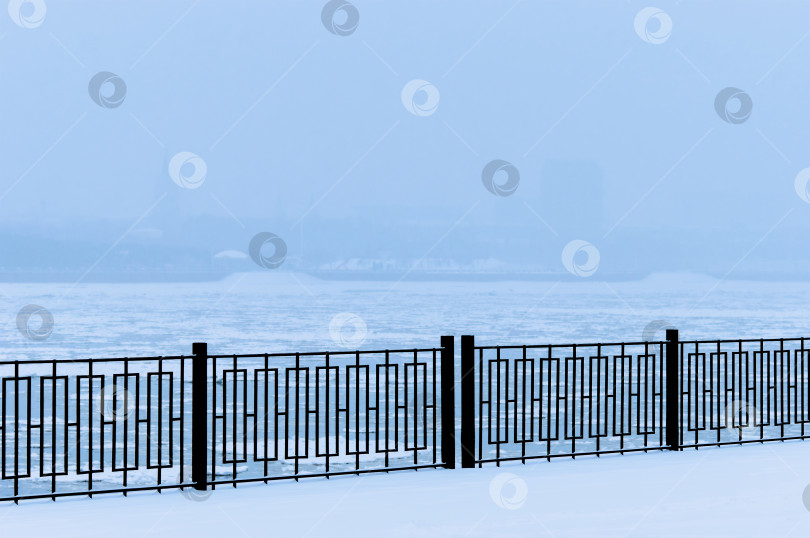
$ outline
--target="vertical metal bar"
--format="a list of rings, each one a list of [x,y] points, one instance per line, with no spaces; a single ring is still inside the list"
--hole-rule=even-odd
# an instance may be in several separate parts
[[[611,425],[613,436],[617,435],[616,419],[617,415],[618,397],[617,397],[619,393],[617,383],[618,368],[617,367],[617,356],[613,355],[612,382],[613,391],[612,398],[612,418]],[[618,359],[623,361],[623,357]],[[609,376],[609,375],[606,371],[606,375]],[[606,404],[607,406],[607,399]]]
[[[27,387],[26,392],[27,396],[26,421],[27,436],[26,443],[26,474],[29,478],[31,475],[31,470],[32,450],[31,445],[32,429],[32,413],[33,409],[32,402],[32,382],[30,376],[27,380]],[[42,428],[40,422],[40,438],[42,434]],[[102,469],[103,467],[103,459],[102,461]],[[40,467],[41,465],[41,459],[40,461]]]
[[[659,392],[658,397],[658,421],[657,425],[659,432],[659,446],[664,446],[664,429],[665,419],[663,405],[664,407],[664,373],[665,367],[664,348],[664,344],[658,344],[658,349],[659,365],[658,369],[659,377],[659,383],[658,388]]]
[[[666,441],[670,450],[679,450],[680,448],[679,394],[680,386],[678,373],[679,363],[678,350],[679,352],[679,338],[677,329],[667,329],[666,332],[666,410]]]
[[[602,395],[600,395],[602,374],[602,344],[596,344],[596,457],[599,458],[599,440],[601,439],[599,435],[600,430],[599,425]],[[587,425],[589,433],[593,423],[593,362],[591,362],[590,368],[588,374],[588,390],[589,394],[588,405],[588,419],[591,423]]]
[[[279,373],[282,369],[278,368],[274,374],[274,453],[276,460],[281,459],[279,455],[279,385]],[[285,441],[286,444],[286,425],[287,421],[286,410],[285,406]],[[285,382],[285,391],[287,390],[286,377],[286,372],[284,378]],[[267,364],[267,356],[265,356],[265,364]],[[286,406],[286,391],[285,393],[285,404]],[[265,379],[267,382],[267,377]]]
[[[216,449],[217,445],[216,441],[217,397],[217,382],[216,378],[217,368],[217,360],[214,356],[211,363],[213,368],[211,368],[212,374],[211,425],[210,447],[211,465],[211,480],[216,481]],[[215,490],[216,486],[214,483],[211,490]],[[223,432],[225,426],[223,418]],[[224,449],[224,438],[223,440],[223,451]],[[207,386],[207,378],[206,380],[206,388]],[[223,401],[223,409],[224,407],[224,399]],[[206,369],[207,372],[207,364]],[[223,382],[224,385],[224,377]]]
[[[475,347],[473,335],[461,335],[461,458],[462,468],[474,468],[475,456],[475,386],[474,361]]]
[[[104,402],[100,399],[98,413],[94,416],[98,417],[99,423],[99,437],[98,441],[99,445],[99,466],[98,468],[99,472],[103,471],[105,466],[104,457],[104,453],[105,441],[104,436],[105,428],[104,426],[103,407]],[[100,374],[100,394],[104,395],[105,389],[105,384],[106,376]]]
[[[330,430],[329,426],[330,418],[330,375],[329,352],[325,352],[325,357],[325,441],[325,471],[327,474],[327,478],[329,478],[328,474],[330,469]],[[316,421],[316,429],[318,425],[320,416],[318,410],[319,402],[316,396],[316,417],[319,417]],[[316,443],[319,442],[319,435],[315,435]],[[316,376],[316,392],[318,388],[317,379],[317,373]],[[338,386],[335,390],[339,390]]]
[[[643,393],[644,409],[644,424],[643,445],[645,449],[648,445],[648,387],[648,372],[649,368],[648,357],[648,343],[644,342],[644,383],[642,383],[641,357],[637,355],[637,430],[640,429],[641,417],[641,402]]]
[[[310,379],[309,375],[310,371],[309,367],[304,368],[305,376],[305,396],[304,401],[305,407],[303,415],[304,419],[304,430],[303,434],[304,448],[304,458],[309,458],[310,434],[310,417],[314,415],[316,417],[315,422],[317,425],[318,411],[318,398],[317,387],[318,381],[317,366],[313,365],[312,369],[314,376],[312,381],[315,385],[316,394],[315,395],[315,410],[310,408],[312,399],[310,397]],[[315,440],[314,447],[315,457],[317,457],[318,447],[317,435],[315,435]]]
[[[720,358],[721,350],[721,344],[718,340],[716,348],[717,374],[714,373],[714,360],[711,359],[711,353],[709,354],[710,362],[710,390],[712,391],[711,398],[712,403],[710,407],[710,420],[714,421],[716,415],[717,418],[716,441],[719,445],[721,438],[721,430],[720,426],[721,420],[721,402],[720,397],[722,392],[720,380],[721,380],[720,372],[721,366]],[[716,396],[714,393],[716,388]]]
[[[88,456],[88,490],[92,491],[93,486],[92,482],[93,476],[93,416],[92,412],[93,404],[93,364],[92,359],[89,359],[88,394],[88,411],[89,433]],[[92,493],[90,493],[88,497],[92,498]]]
[[[389,352],[387,349],[385,352],[385,360],[384,364],[385,368],[385,413],[384,417],[385,439],[385,467],[389,467],[389,441],[390,437],[389,424],[390,400]],[[395,406],[395,413],[398,412]],[[395,392],[397,389],[395,386]]]
[[[264,356],[264,446],[263,465],[264,477],[267,477],[268,473],[268,456],[267,452],[268,436],[269,391],[268,393],[269,383],[268,356],[266,353]],[[277,419],[277,410],[276,408],[275,415]],[[275,456],[278,456],[277,451]],[[277,432],[277,425],[275,429]]]
[[[233,386],[232,405],[233,409],[232,416],[232,474],[234,481],[237,476],[238,444],[237,446],[237,422],[238,418],[237,407],[238,376],[237,365],[237,358],[235,354],[232,359],[233,377]],[[223,415],[227,414],[226,413],[223,405]],[[234,482],[232,487],[236,488],[236,482]],[[247,413],[247,409],[243,409],[243,413]],[[225,387],[225,382],[223,377],[223,387]],[[226,417],[223,421],[227,421]]]
[[[501,428],[501,424],[500,420],[501,416],[501,410],[500,406],[501,400],[501,372],[500,367],[501,363],[500,352],[500,347],[496,347],[496,397],[495,401],[496,429],[496,466],[500,465]],[[490,403],[489,407],[491,416],[492,403],[491,388],[489,389],[488,391]],[[508,387],[507,390],[507,400],[506,405],[508,410]],[[508,416],[506,416],[507,425],[508,423]],[[507,388],[508,386],[508,374],[507,376]],[[490,386],[491,387],[491,378],[489,380]],[[491,371],[491,361],[490,364],[490,373]],[[483,455],[478,455],[483,458]]]
[[[743,379],[742,370],[743,359],[742,348],[742,340],[738,340],[738,354],[739,362],[736,370],[734,370],[734,361],[732,360],[732,402],[737,401],[747,402],[747,390],[742,389],[747,386],[747,376]],[[742,442],[743,430],[742,424],[748,424],[748,406],[746,402],[745,407],[746,419],[743,423],[742,416],[743,410],[741,405],[737,404],[738,410],[738,419],[737,424],[738,428],[738,440]],[[732,353],[732,359],[734,355]]]
[[[298,481],[299,467],[299,435],[300,395],[299,379],[300,371],[300,354],[296,352],[295,365],[295,457],[294,461],[295,473],[295,480]],[[304,420],[307,420],[306,415]]]
[[[129,420],[129,413],[125,411],[123,430],[124,428],[123,441],[123,465],[124,469],[123,478],[123,485],[125,489],[127,488],[128,458],[128,442]],[[124,404],[126,410],[128,403],[128,392],[129,362],[128,358],[124,358]],[[135,414],[135,435],[137,443],[137,435],[139,426],[138,421],[138,413],[139,403],[136,399],[134,407]],[[137,448],[135,452],[136,464],[137,464],[138,453]],[[68,418],[67,407],[65,413],[66,423]],[[65,392],[68,392],[68,385],[66,380]],[[127,496],[127,492],[124,490],[124,496]],[[67,436],[65,442],[67,445]],[[54,372],[55,375],[55,367]]]
[[[551,433],[552,411],[552,401],[554,402],[554,414],[555,438],[558,438],[559,422],[559,361],[557,361],[556,374],[555,396],[552,400],[551,390],[552,382],[552,346],[547,346],[548,370],[548,411],[547,434],[547,444],[546,449],[548,458],[547,461],[551,462]]]
[[[113,393],[114,395],[112,404],[113,410],[111,450],[112,464],[113,469],[116,469],[117,455],[117,425],[118,421],[117,418],[119,411],[117,390],[118,392],[118,386],[116,382],[116,376],[113,374],[112,379]],[[102,417],[103,415],[104,407],[106,403],[102,400],[101,404],[102,406]],[[102,431],[104,428],[104,419],[102,418]]]
[[[551,413],[552,407],[551,393],[552,389],[551,380],[551,363],[550,359],[545,362],[539,350],[538,351],[538,431],[538,442],[546,440],[546,451],[548,456],[550,446]],[[546,418],[546,423],[545,434],[543,427],[544,415]],[[544,403],[544,389],[545,391],[545,406]],[[546,365],[544,371],[544,364]]]
[[[531,441],[534,441],[534,416],[535,390],[534,377],[535,365],[536,363],[534,358],[532,358],[531,367],[530,390],[530,433]],[[538,425],[538,441],[541,436],[540,429]],[[542,383],[542,380],[539,382]]]
[[[574,350],[574,370],[576,374],[574,378],[574,382],[576,385],[577,376],[579,380],[579,396],[578,400],[579,406],[579,430],[580,438],[584,438],[584,420],[585,416],[584,412],[585,408],[585,402],[586,394],[584,389],[585,385],[585,356],[582,357],[581,366],[582,366],[577,373],[577,367],[578,361],[576,352]],[[574,416],[576,420],[576,412]],[[577,433],[575,430],[575,438]]]
[[[432,435],[433,457],[433,462],[435,465],[438,461],[437,456],[437,402],[436,404],[437,397],[436,388],[437,354],[434,348],[432,355],[432,366],[431,389],[432,413]],[[427,409],[425,407],[424,424],[425,431],[427,431]],[[425,378],[424,385],[425,395],[427,395],[427,381]]]
[[[765,416],[764,414],[766,407],[768,411],[768,420],[767,424],[770,425],[771,405],[771,392],[767,385],[771,376],[771,365],[770,352],[768,352],[768,362],[765,364],[765,343],[760,337],[759,342],[759,434],[759,438],[762,439],[765,437]],[[768,368],[768,376],[765,375],[765,368],[766,364]]]
[[[45,472],[44,454],[45,434],[46,436],[45,425],[45,391],[44,378],[40,378],[38,388],[39,386],[39,425],[40,429],[39,442],[39,460],[40,475]],[[55,462],[53,459],[51,471],[55,473]],[[35,381],[31,387],[36,387],[37,385]],[[31,450],[31,445],[29,441],[29,454]],[[30,465],[30,454],[29,456],[29,467]],[[30,476],[30,468],[28,473]]]
[[[432,447],[433,445],[433,456],[432,463],[437,464],[436,449],[437,451],[436,436],[436,378],[435,374],[437,359],[437,349],[432,349],[432,363],[433,373],[432,377],[431,398],[432,403],[428,404],[428,377],[429,375],[426,364],[423,372],[422,383],[423,403],[422,408],[423,412],[422,419],[423,428],[422,431],[423,445],[427,449],[428,415],[428,407],[432,405],[433,426],[432,430],[433,438]]]
[[[404,390],[404,399],[403,412],[404,418],[403,422],[404,426],[405,450],[407,451],[409,437],[408,418],[409,420],[408,411],[408,402],[409,392],[408,388],[407,367],[407,363],[404,363],[403,366]]]
[[[399,407],[400,409],[399,400],[399,364],[394,364],[394,395],[395,399],[394,404],[394,408],[395,412],[394,417],[394,451],[399,451]],[[406,386],[407,384],[407,380],[404,371],[404,363],[403,365],[403,378],[405,381]],[[407,402],[405,402],[405,407],[407,407]],[[404,420],[408,420],[406,416]]]
[[[162,370],[163,361],[162,356],[158,358],[158,374],[157,378],[158,382],[158,403],[157,407],[158,421],[158,451],[157,474],[157,484],[160,485],[162,480],[162,458],[163,452],[162,448],[163,442],[163,414],[164,408],[162,399],[163,397],[163,368]],[[162,493],[159,487],[157,489],[158,493]],[[172,424],[170,420],[168,424]]]
[[[2,415],[1,418],[0,427],[2,427],[2,432],[0,432],[0,453],[0,469],[2,470],[2,474],[0,474],[0,478],[5,479],[6,463],[6,434],[7,430],[6,421],[6,412],[7,392],[6,388],[7,384],[7,379],[3,378],[0,381],[2,396],[0,399],[0,407]],[[15,490],[15,497],[17,494]]]
[[[571,414],[572,418],[571,425],[572,429],[571,436],[572,447],[571,450],[573,459],[575,458],[576,446],[576,419],[577,413],[576,404],[577,406],[576,390],[577,378],[583,376],[578,376],[577,369],[577,347],[575,343],[572,347],[572,357],[571,398]],[[566,359],[566,386],[568,383],[568,362]],[[580,390],[580,401],[582,397],[582,390]],[[582,417],[580,417],[580,425],[582,422]],[[582,407],[580,404],[580,411]],[[568,423],[566,422],[566,428]]]
[[[785,437],[785,385],[787,384],[788,398],[788,416],[787,421],[790,422],[790,355],[788,353],[787,376],[785,374],[785,339],[779,338],[779,372],[774,377],[779,377],[779,437]],[[785,384],[785,377],[787,377],[787,382]]]
[[[365,423],[365,445],[368,453],[371,451],[370,446],[370,437],[371,433],[370,424],[370,385],[370,365],[365,366],[366,373],[365,396],[366,407],[365,414],[366,418]],[[375,405],[375,419],[377,423],[376,430],[378,433],[379,427],[378,422],[379,410],[378,402],[379,398],[379,371],[376,367],[376,394],[377,402]],[[358,384],[359,380],[360,351],[356,351],[356,364],[358,367]],[[356,459],[356,464],[359,469],[359,453]],[[377,445],[379,438],[377,433]],[[359,446],[359,435],[358,437],[358,448]]]
[[[441,456],[445,468],[455,469],[455,415],[454,340],[454,336],[441,336],[441,343]]]
[[[207,361],[208,357],[207,348],[207,343],[193,343],[192,349],[194,357],[192,367],[192,478],[195,490],[205,491],[207,487],[207,459],[208,455],[207,438]]]
[[[627,416],[629,422],[631,422],[631,412],[632,396],[626,396],[625,371],[625,345],[623,342],[620,347],[621,375],[621,395],[619,403],[620,421],[620,429],[619,433],[620,437],[620,454],[623,454],[625,433],[625,416]],[[627,402],[627,413],[625,413],[625,402]],[[630,363],[630,368],[632,365],[632,360]],[[632,381],[632,376],[629,380]]]
[[[151,401],[152,401],[152,372],[146,372],[146,412],[145,410],[146,418],[146,441],[145,439],[146,447],[146,464],[148,469],[152,464],[152,438],[151,438],[153,422],[153,417]]]
[[[521,415],[522,427],[522,436],[521,449],[522,463],[525,464],[526,448],[526,363],[526,347],[524,344],[522,351],[522,366],[523,370],[522,375],[522,411]],[[517,385],[517,367],[515,368],[515,380]],[[517,418],[517,404],[515,404],[515,418]],[[515,388],[515,398],[517,403],[517,386]],[[533,402],[530,401],[530,405],[533,406]],[[517,433],[517,426],[515,426],[515,430]]]
[[[649,436],[654,434],[655,410],[654,412],[655,398],[655,354],[650,354],[649,343],[645,341],[643,358],[644,368],[643,393],[644,401],[644,439],[643,443],[645,448],[649,446]],[[641,376],[641,365],[639,361],[638,369],[639,379]],[[649,430],[651,420],[653,424],[653,432]],[[650,373],[652,367],[652,374]]]
[[[478,398],[478,433],[478,457],[483,460],[483,424],[484,386],[483,349],[479,349],[478,358],[479,369]],[[487,416],[488,420],[487,429],[488,435],[491,435],[492,406],[491,389],[491,362],[488,363],[487,388]],[[475,358],[475,345],[472,346],[473,366]],[[479,469],[483,464],[479,463]],[[476,420],[472,419],[473,425]],[[474,440],[475,434],[472,435]]]
[[[19,387],[19,362],[15,361],[14,382],[14,495],[16,498],[19,494],[19,467],[18,463],[19,459]],[[3,448],[5,452],[5,442]],[[15,498],[15,504],[17,504],[17,500]]]
[[[804,338],[803,336],[800,341],[800,374],[796,377],[797,383],[797,392],[800,392],[801,396],[800,400],[801,402],[801,436],[805,437],[805,420],[807,420],[807,412],[805,409],[805,392],[799,385],[799,379],[803,380],[806,386],[810,386],[810,384],[804,376],[805,369]]]
[[[704,353],[697,355],[701,364],[698,367],[701,372],[700,380],[698,405],[701,407],[701,412],[699,415],[699,422],[703,427],[695,429],[695,443],[698,444],[700,440],[700,431],[706,431],[711,420],[707,421],[707,406],[706,401],[707,395],[711,396],[712,373],[711,362],[711,351],[704,351]],[[709,357],[709,366],[707,369],[707,357]],[[696,344],[696,353],[697,347],[700,344]],[[696,378],[696,386],[698,381]],[[709,388],[707,391],[707,385]]]
[[[184,456],[185,440],[184,435],[185,425],[184,404],[185,382],[185,358],[180,358],[180,370],[179,399],[180,411],[179,415],[180,419],[179,436],[179,455],[181,474],[182,479],[182,470],[184,467]],[[125,405],[125,417],[126,415],[126,403]],[[124,396],[126,400],[126,391]],[[126,436],[126,430],[124,434]]]
[[[794,349],[793,358],[793,372],[792,377],[793,385],[789,385],[788,389],[789,393],[788,398],[789,415],[792,408],[794,416],[798,425],[802,418],[798,410],[798,391],[800,390],[799,385],[799,371],[798,369],[799,359]],[[790,389],[793,388],[793,405],[790,404]],[[790,364],[790,350],[788,350],[788,358]],[[788,367],[788,373],[790,379],[790,367]]]
[[[691,355],[685,351],[685,344],[679,344],[680,353],[683,358],[679,372],[682,378],[684,370],[684,362],[687,366],[685,380],[686,388],[686,403],[687,425],[687,431],[692,426],[693,414],[692,412],[694,399],[694,408],[697,409],[697,392],[698,388],[697,381],[697,371],[698,357],[697,355],[699,344],[695,344],[695,383],[692,385],[692,362]],[[683,385],[680,389],[681,408],[680,412],[682,418],[684,413],[683,390]],[[684,435],[682,430],[680,440],[683,441]],[[697,427],[697,419],[695,415],[695,422]],[[697,430],[695,434],[697,437]]]
[[[414,385],[413,394],[414,405],[413,410],[413,414],[414,462],[415,466],[418,462],[418,456],[417,447],[419,447],[417,430],[418,410],[418,351],[414,349],[413,372],[413,381]],[[407,392],[407,377],[405,374],[405,367],[403,364],[403,373],[405,388]],[[404,404],[406,408],[405,414],[407,417],[407,407],[408,403],[406,396]],[[407,433],[406,435],[406,445],[407,443]],[[406,425],[406,432],[407,430],[407,423]],[[423,411],[426,413],[426,409]]]
[[[360,408],[359,404],[360,400],[360,351],[355,351],[355,361],[356,375],[355,380],[356,384],[355,389],[355,438],[356,442],[355,447],[355,470],[359,470],[360,452]],[[364,411],[366,419],[366,432],[367,438],[366,447],[370,453],[370,447],[368,447],[369,417],[370,414],[368,396],[368,391],[366,394],[366,403]],[[370,383],[367,375],[366,383],[367,391]],[[347,409],[349,409],[348,402],[348,389],[347,392]],[[348,381],[348,373],[347,378]],[[348,418],[347,423],[348,426]]]
[[[52,471],[51,484],[52,493],[55,493],[56,489],[56,416],[57,408],[56,404],[57,394],[56,388],[57,378],[57,363],[55,359],[52,363],[52,409],[51,456]],[[68,413],[67,406],[65,406],[65,425],[68,421]],[[65,392],[68,393],[67,380],[65,386]],[[65,436],[64,442],[67,446],[67,436]],[[52,500],[55,501],[57,497],[53,496]]]

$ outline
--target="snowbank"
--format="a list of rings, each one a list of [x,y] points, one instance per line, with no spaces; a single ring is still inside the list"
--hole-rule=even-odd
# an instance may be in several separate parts
[[[510,465],[467,470],[437,470],[283,482],[216,489],[205,501],[189,500],[179,492],[137,494],[125,499],[119,495],[21,503],[0,506],[0,525],[4,536],[189,536],[377,536],[628,536],[663,535],[808,536],[810,514],[801,497],[810,480],[810,442],[792,442],[669,453],[656,453]]]

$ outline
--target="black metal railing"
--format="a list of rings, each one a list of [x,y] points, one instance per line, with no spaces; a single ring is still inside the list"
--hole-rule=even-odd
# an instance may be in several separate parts
[[[674,450],[756,442],[808,439],[805,426],[810,420],[810,341],[804,338],[782,339],[679,341],[678,330],[667,330],[665,341],[557,345],[477,346],[473,336],[461,336],[462,407],[462,467],[481,466],[486,463],[658,450]]]
[[[0,362],[0,501],[177,488],[214,489],[217,485],[283,479],[454,466],[452,389],[453,369],[453,337],[443,337],[440,348],[337,352],[210,355],[205,343],[194,344],[191,356]],[[443,393],[437,391],[443,377],[452,381],[442,384]]]
[[[455,376],[453,336],[442,336],[440,348],[223,355],[209,354],[206,343],[194,343],[192,355],[71,360],[0,361],[0,502],[173,488],[203,490],[240,483],[456,466],[456,431],[460,433],[461,467],[477,467],[487,463],[689,448],[808,438],[805,426],[810,420],[810,348],[807,339],[714,340],[680,341],[676,330],[668,330],[663,341],[556,345],[476,345],[474,336],[461,336],[460,375]],[[460,414],[455,411],[456,386],[460,388]]]
[[[681,391],[681,430],[680,443],[683,448],[806,438],[805,425],[810,422],[810,341],[804,338],[782,339],[684,341],[679,343]]]
[[[218,382],[210,384],[208,484],[214,485],[395,470],[444,467],[439,434],[440,410],[437,391],[443,348],[420,349],[244,355],[208,355],[208,376]]]
[[[190,463],[190,439],[187,433],[190,416],[190,376],[191,356],[107,358],[96,359],[0,361],[0,496],[0,500],[48,498],[81,494],[123,492],[181,487],[192,483],[178,479],[178,470]]]
[[[466,465],[516,460],[637,451],[668,448],[665,437],[664,404],[664,342],[642,342],[557,345],[495,346],[475,346],[472,337],[462,339],[462,392],[475,392],[477,444],[471,452],[465,444]]]

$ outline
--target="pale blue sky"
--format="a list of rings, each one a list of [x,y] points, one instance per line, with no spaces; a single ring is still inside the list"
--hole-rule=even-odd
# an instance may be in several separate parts
[[[629,249],[624,233],[690,234],[705,240],[704,249],[739,241],[714,268],[696,263],[692,269],[722,271],[764,237],[779,244],[810,230],[810,208],[793,189],[796,173],[809,166],[810,110],[807,99],[810,7],[806,2],[664,1],[654,4],[672,20],[672,33],[659,45],[643,41],[634,28],[634,17],[649,4],[632,1],[355,1],[360,23],[351,35],[333,35],[322,24],[323,1],[46,1],[45,19],[35,28],[20,28],[9,15],[0,17],[0,93],[0,228],[58,235],[79,219],[91,224],[76,232],[89,242],[107,246],[143,216],[140,227],[163,229],[178,225],[160,215],[216,217],[225,237],[211,251],[229,247],[246,250],[244,239],[269,226],[290,243],[290,256],[296,256],[302,223],[312,244],[351,255],[356,245],[380,242],[379,257],[416,257],[445,236],[434,255],[453,258],[452,242],[478,225],[526,236],[516,250],[533,241],[549,246],[547,260],[557,260],[570,231],[554,217],[594,205],[593,192],[549,200],[550,184],[565,179],[543,174],[563,161],[601,172],[600,214],[585,239],[597,245],[619,244]],[[505,159],[520,171],[520,183],[513,196],[497,197],[482,186],[481,170],[492,159]],[[203,158],[208,172],[198,189],[184,189],[173,183],[168,172],[170,158],[183,150]],[[741,88],[754,102],[751,116],[742,124],[725,123],[714,110],[715,95],[728,86]],[[125,101],[115,109],[98,106],[88,95],[88,82],[99,71],[111,71],[127,83]],[[402,104],[401,89],[414,78],[432,83],[440,96],[435,113],[414,116]],[[386,223],[421,222],[418,238],[373,236]],[[355,218],[361,228],[333,238],[322,219]],[[191,243],[205,246],[209,232],[186,227],[181,234]],[[117,226],[103,225],[94,238],[91,223],[113,218]],[[782,252],[786,260],[804,257],[802,244],[795,254]]]

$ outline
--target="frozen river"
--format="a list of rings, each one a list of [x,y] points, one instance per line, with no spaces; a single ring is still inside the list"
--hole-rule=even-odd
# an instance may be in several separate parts
[[[681,330],[681,339],[792,337],[810,335],[810,283],[783,283],[724,281],[690,275],[662,275],[635,282],[604,282],[591,279],[555,282],[447,282],[323,281],[298,273],[242,273],[211,283],[89,284],[0,284],[0,297],[6,311],[0,338],[4,359],[59,358],[189,354],[193,341],[207,341],[210,353],[241,353],[361,348],[438,347],[440,334],[474,334],[479,344],[525,344],[640,340],[645,327],[654,320],[663,320]],[[54,317],[53,333],[43,341],[25,339],[16,326],[16,312],[29,303],[47,308]]]

